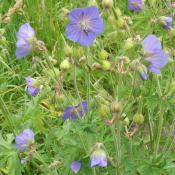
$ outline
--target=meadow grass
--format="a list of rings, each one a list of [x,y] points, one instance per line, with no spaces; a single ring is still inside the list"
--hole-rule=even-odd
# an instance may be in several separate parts
[[[69,21],[65,11],[79,7],[86,7],[96,1],[80,0],[75,1],[67,0],[24,0],[22,8],[13,15],[8,23],[3,23],[3,17],[0,23],[0,139],[0,174],[15,175],[69,175],[73,174],[70,168],[71,161],[77,160],[81,162],[82,166],[78,174],[83,175],[95,174],[100,175],[175,175],[174,118],[175,111],[174,106],[175,79],[174,69],[175,39],[170,30],[164,30],[158,21],[160,16],[172,16],[175,10],[170,7],[171,2],[167,0],[151,0],[145,1],[145,8],[139,13],[128,11],[128,3],[124,0],[114,0],[113,9],[104,9],[100,0],[96,0],[100,12],[103,12],[102,17],[104,21],[105,30],[96,40],[95,44],[90,47],[83,47],[76,43],[70,41],[66,38],[65,31]],[[161,41],[164,50],[169,51],[170,60],[158,76],[150,73],[148,80],[142,81],[137,70],[125,73],[121,73],[132,65],[133,60],[143,57],[141,42],[150,34],[155,34]],[[47,49],[47,54],[33,50],[26,58],[20,60],[16,59],[15,51],[16,47],[16,34],[20,26],[28,21],[36,32],[36,37],[44,42]],[[15,149],[15,137],[26,128],[31,128],[35,134],[35,142],[30,151],[31,156],[27,164],[21,164],[21,158],[26,156]],[[63,121],[61,117],[65,108],[69,106],[74,106],[84,100],[88,101],[89,112],[81,119],[75,121],[71,120]],[[98,142],[103,143],[108,162],[108,166],[104,168],[98,167],[90,168],[90,158],[93,151],[93,146]],[[25,80],[26,76],[37,77],[42,83],[43,87],[35,98],[28,94]],[[70,68],[62,71],[59,64],[67,58],[65,45],[69,45],[73,51],[73,57]],[[3,16],[16,1],[10,0],[0,0],[0,15]],[[103,49],[108,53],[107,64],[110,64],[110,69],[107,69],[104,60],[100,58],[99,53]],[[124,57],[129,61],[124,62],[124,69],[117,69],[118,60]],[[144,117],[144,121],[134,122],[132,117],[141,113]],[[125,49],[128,37],[135,41],[130,49]],[[116,20],[114,10],[120,10],[122,14]],[[123,28],[116,22],[120,19],[125,19]],[[119,112],[110,107],[117,102]],[[103,67],[97,70],[93,63],[97,63]],[[108,123],[116,115],[117,119],[113,124]],[[126,134],[126,128],[131,132]],[[126,135],[134,132],[132,136]],[[147,62],[142,59],[147,67]],[[29,151],[25,154],[29,157]]]

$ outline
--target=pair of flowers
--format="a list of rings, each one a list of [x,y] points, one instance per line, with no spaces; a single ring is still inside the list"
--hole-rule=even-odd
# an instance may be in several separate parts
[[[78,8],[74,10],[72,10],[69,14],[70,24],[67,26],[66,31],[66,37],[72,41],[78,42],[79,44],[87,46],[92,45],[97,35],[101,34],[104,30],[104,26],[103,21],[100,16],[99,13],[98,8],[94,6],[89,6],[91,7],[82,8]],[[29,23],[25,23],[20,27],[18,33],[17,31],[16,56],[19,60],[20,59],[28,55],[30,52],[34,47],[37,41],[34,30],[30,25]]]
[[[92,168],[97,166],[102,167],[107,167],[107,159],[105,151],[101,148],[99,148],[97,147],[92,154],[90,160],[90,167]],[[77,161],[73,161],[70,166],[70,167],[74,173],[78,173],[80,171],[81,167],[81,162]],[[96,145],[100,144],[99,145],[102,143],[98,143]]]

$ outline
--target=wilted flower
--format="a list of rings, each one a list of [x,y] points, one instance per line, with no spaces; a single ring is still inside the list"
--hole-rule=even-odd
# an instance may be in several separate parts
[[[84,114],[88,112],[88,105],[86,101],[82,101],[84,102],[80,103],[76,106],[70,106],[66,107],[66,110],[65,108],[64,112],[62,116],[62,119],[65,120],[69,118],[70,117],[74,120],[78,119],[79,117],[83,117]]]
[[[132,10],[136,12],[137,13],[141,11],[144,7],[144,3],[143,0],[128,0],[128,10]]]
[[[96,149],[91,156],[90,166],[93,167],[98,166],[102,167],[106,167],[107,165],[107,159],[105,151],[101,148],[97,147]]]
[[[163,27],[163,28],[168,29],[170,29],[173,25],[173,18],[171,17],[162,16],[161,18],[160,16],[160,21]]]
[[[142,45],[144,50],[144,54],[146,58],[146,60],[150,63],[148,69],[151,72],[155,74],[160,74],[160,69],[161,69],[168,63],[169,55],[162,50],[162,47],[159,39],[154,35],[150,34],[150,35],[146,37],[143,41]]]
[[[29,129],[25,129],[24,131],[19,134],[16,138],[16,148],[19,149],[20,152],[22,152],[28,149],[34,142],[34,135],[33,131]]]
[[[18,32],[17,34],[16,53],[16,57],[19,59],[24,57],[28,55],[33,46],[33,42],[35,39],[35,32],[33,28],[31,27],[29,23],[26,23],[24,24],[20,27]]]
[[[27,88],[29,95],[34,96],[36,96],[37,95],[39,91],[39,87],[37,87],[37,85],[36,80],[30,77],[26,77],[25,80],[26,80]]]
[[[66,35],[69,40],[74,41],[86,46],[92,45],[94,40],[95,40],[96,36],[100,34],[104,31],[104,27],[103,22],[99,14],[99,12],[96,6],[89,6],[91,7],[79,8],[75,9],[70,12],[69,15],[70,22],[66,29]]]
[[[81,163],[78,161],[73,161],[70,166],[71,170],[76,174],[79,172],[81,167]]]

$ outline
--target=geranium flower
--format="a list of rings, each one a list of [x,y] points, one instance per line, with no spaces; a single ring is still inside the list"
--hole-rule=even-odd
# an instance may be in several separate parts
[[[98,149],[94,151],[91,157],[91,159],[90,166],[93,167],[98,166],[102,167],[106,167],[107,165],[107,159],[106,154],[103,149]]]
[[[141,11],[144,7],[144,3],[143,0],[128,0],[128,10],[132,11],[132,10],[136,12],[137,13]]]
[[[165,29],[169,29],[173,27],[173,18],[171,17],[166,16],[162,16],[161,18],[160,16],[160,21],[162,25],[163,28]]]
[[[66,35],[68,39],[72,41],[77,42],[82,45],[87,46],[88,46],[92,45],[94,40],[95,40],[96,36],[100,34],[104,31],[104,27],[103,22],[99,14],[99,12],[96,6],[89,6],[91,7],[79,8],[75,9],[70,12],[69,15],[70,22],[66,29]]]
[[[71,170],[76,174],[80,171],[81,167],[81,163],[78,161],[73,161],[70,166]]]
[[[65,120],[71,117],[74,121],[75,120],[79,118],[79,117],[83,117],[84,114],[88,112],[88,105],[86,101],[85,101],[81,103],[76,106],[70,106],[66,107],[66,110],[65,108],[64,112],[62,116],[62,119]]]
[[[144,52],[145,59],[149,62],[148,70],[153,73],[156,74],[160,74],[160,70],[168,63],[169,56],[168,53],[164,52],[162,49],[161,43],[159,39],[154,35],[150,34],[144,39],[142,44]]]
[[[26,129],[17,136],[15,142],[16,140],[16,148],[21,152],[23,152],[29,148],[34,142],[34,135],[33,131],[29,129]]]
[[[19,59],[20,59],[28,55],[30,52],[33,46],[33,43],[35,39],[35,32],[33,28],[31,27],[29,23],[26,23],[24,24],[20,27],[18,32],[17,33],[16,53],[16,57]]]
[[[25,80],[26,80],[27,88],[29,95],[34,96],[36,96],[39,92],[39,87],[36,86],[36,80],[30,77],[26,77]]]

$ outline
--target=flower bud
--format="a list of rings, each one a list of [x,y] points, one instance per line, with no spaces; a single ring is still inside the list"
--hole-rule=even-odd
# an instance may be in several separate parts
[[[102,4],[104,8],[112,8],[113,6],[113,0],[102,0]]]
[[[163,28],[168,29],[170,29],[172,27],[173,23],[173,18],[171,17],[165,16],[163,16],[159,18],[159,21]]]
[[[122,16],[122,13],[120,9],[119,8],[115,8],[115,12],[118,17]]]
[[[73,51],[71,47],[67,45],[64,47],[64,50],[66,57],[70,57],[68,58],[72,57],[73,53]]]
[[[56,99],[58,102],[59,103],[63,104],[65,102],[66,98],[64,94],[61,94],[57,95],[56,93]]]
[[[136,113],[133,118],[133,121],[138,124],[142,124],[144,121],[144,116],[140,113]]]
[[[142,64],[141,63],[138,69],[138,73],[139,71],[140,76],[143,81],[148,79],[148,73],[147,75],[148,70],[147,72],[147,67]]]
[[[49,70],[45,71],[45,75],[48,77],[54,77],[59,75],[60,73],[59,69],[55,68],[53,69],[47,69]]]
[[[49,59],[52,64],[55,65],[57,64],[57,60],[53,58],[50,56],[49,55]]]
[[[110,106],[111,108],[112,113],[120,113],[122,109],[122,107],[120,103],[116,101],[113,101]]]
[[[128,38],[125,42],[124,47],[125,50],[130,50],[134,45],[132,38]]]
[[[102,69],[108,71],[106,70],[110,70],[111,66],[111,63],[109,61],[105,60],[103,60],[102,63]]]
[[[119,28],[124,28],[125,24],[125,22],[123,18],[121,17],[117,19],[119,20],[116,21],[116,26]]]
[[[175,61],[171,58],[170,57],[168,61],[169,65],[172,65],[174,62]]]
[[[60,65],[61,70],[66,70],[70,69],[71,65],[68,59],[66,59],[62,61]]]
[[[85,55],[84,52],[84,51],[82,47],[78,47],[80,48],[74,48],[73,53],[73,58],[79,59]]]
[[[126,117],[123,121],[124,125],[127,126],[128,126],[130,122],[128,117]]]
[[[110,110],[108,106],[103,104],[101,104],[99,108],[99,112],[102,117],[106,117],[110,114]]]
[[[108,57],[109,56],[108,52],[103,49],[98,53],[98,57],[103,60],[106,60]]]

